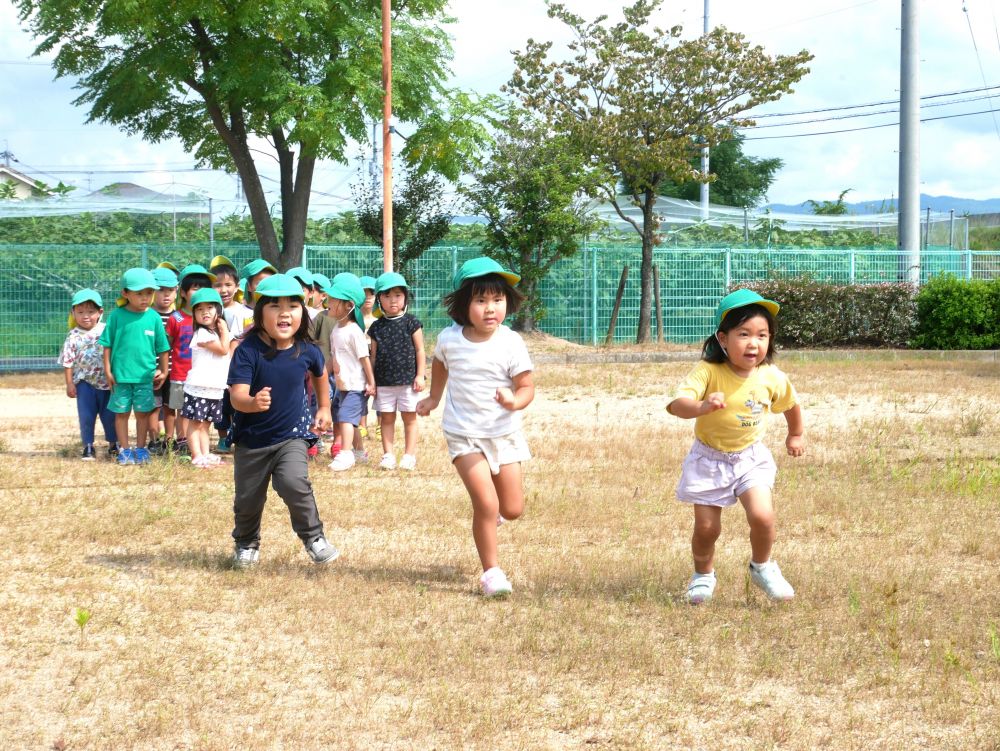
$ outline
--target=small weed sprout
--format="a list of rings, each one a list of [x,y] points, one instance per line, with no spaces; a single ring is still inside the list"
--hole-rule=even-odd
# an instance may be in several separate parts
[[[85,629],[91,618],[91,612],[84,608],[76,608],[74,614],[74,621],[80,630],[80,641],[83,642]]]
[[[990,624],[990,651],[992,656],[996,661],[1000,662],[1000,634],[998,631],[996,624]]]

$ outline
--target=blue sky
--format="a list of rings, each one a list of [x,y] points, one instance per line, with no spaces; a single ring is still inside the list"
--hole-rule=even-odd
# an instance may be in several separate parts
[[[30,57],[35,42],[20,27],[10,0],[0,0],[0,149],[8,148],[20,162],[17,166],[50,182],[59,180],[93,190],[115,180],[128,180],[175,194],[197,189],[221,201],[235,197],[235,180],[224,174],[190,172],[193,162],[176,142],[151,144],[99,123],[85,125],[86,111],[71,104],[76,95],[70,80],[56,80],[45,61]],[[710,21],[744,33],[772,53],[793,53],[804,48],[816,55],[810,72],[793,93],[759,111],[763,113],[796,112],[898,99],[900,0],[814,0],[810,2],[710,0]],[[747,138],[780,135],[778,139],[746,141],[747,154],[780,157],[786,162],[770,192],[770,201],[786,203],[836,198],[842,189],[851,188],[850,200],[876,200],[897,194],[897,133],[894,127],[794,138],[789,135],[896,122],[895,114],[748,131]],[[1000,85],[999,0],[922,0],[919,4],[921,27],[921,96]],[[484,3],[480,0],[452,0],[455,86],[495,93],[512,72],[511,49],[523,49],[528,37],[566,41],[566,28],[547,18],[542,0],[507,0],[503,3]],[[921,129],[921,192],[976,198],[1000,197],[995,171],[1000,161],[1000,113],[925,122]],[[348,205],[355,165],[322,164],[316,174],[314,204]],[[666,0],[657,17],[660,26],[682,24],[691,36],[701,33],[704,0]],[[1000,91],[990,100],[982,92],[927,100],[934,103],[980,97],[976,100],[924,109],[924,118],[1000,108]],[[591,0],[564,0],[571,9],[588,18],[607,11],[608,3]],[[850,113],[831,112],[797,118],[810,119]]]

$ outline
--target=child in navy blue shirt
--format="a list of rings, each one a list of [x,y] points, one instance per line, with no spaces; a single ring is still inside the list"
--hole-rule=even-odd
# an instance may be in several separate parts
[[[308,473],[307,449],[318,439],[312,430],[331,427],[330,401],[323,355],[309,337],[310,321],[305,309],[301,285],[293,278],[279,273],[260,282],[256,290],[252,329],[234,351],[228,381],[234,413],[233,425],[235,494],[234,499],[234,567],[246,568],[258,563],[261,521],[269,481],[289,509],[292,526],[315,564],[327,563],[337,558],[340,552],[325,539]],[[315,420],[311,419],[304,385],[306,373],[310,373],[318,401]]]

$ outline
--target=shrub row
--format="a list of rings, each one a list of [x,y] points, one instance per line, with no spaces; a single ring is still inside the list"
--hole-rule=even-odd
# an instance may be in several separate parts
[[[937,275],[917,291],[910,284],[890,283],[863,285],[832,285],[805,278],[776,278],[743,285],[781,303],[777,339],[778,346],[790,348],[815,347],[908,347],[926,349],[983,349],[1000,348],[1000,280],[961,280],[949,275]]]

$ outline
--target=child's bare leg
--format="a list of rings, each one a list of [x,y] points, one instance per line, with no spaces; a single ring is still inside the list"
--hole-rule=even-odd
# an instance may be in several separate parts
[[[487,461],[481,453],[459,456],[454,460],[454,464],[466,488],[472,502],[473,512],[472,530],[475,543],[484,571],[497,566],[497,525],[496,520],[499,508],[499,501],[496,487]]]
[[[773,545],[776,538],[775,519],[770,489],[765,486],[760,486],[751,488],[738,497],[743,505],[750,528],[750,537],[752,556],[752,562],[761,564],[766,563],[770,558]]]
[[[383,453],[392,453],[394,445],[394,432],[396,417],[396,411],[391,412],[382,412],[379,417],[381,428],[381,438]]]
[[[149,420],[151,413],[147,412],[141,413],[135,412],[136,424],[136,444],[137,448],[145,448],[147,440]]]
[[[121,448],[128,448],[130,444],[129,437],[129,423],[130,413],[115,413],[115,422],[117,442]]]
[[[521,466],[520,462],[500,466],[500,473],[491,477],[498,497],[499,514],[506,520],[513,520],[518,518],[522,515],[524,508],[524,501]]]
[[[176,411],[168,407],[164,406],[163,410],[164,412],[164,426],[165,438],[169,440],[175,436],[176,418]]]
[[[182,416],[179,413],[176,418],[176,423],[177,435],[179,438],[183,438],[187,435],[189,419]]]
[[[355,429],[351,423],[346,422],[338,423],[338,432],[340,436],[342,450],[351,450],[353,444]]]
[[[417,416],[415,412],[401,412],[400,414],[402,419],[404,431],[404,453],[415,457],[418,434]]]
[[[696,572],[700,574],[706,574],[714,572],[714,560],[715,544],[721,533],[721,507],[694,504],[694,530],[692,538],[692,553]]]
[[[193,460],[202,457],[207,453],[204,449],[205,441],[202,441],[201,428],[204,424],[199,421],[189,420],[188,425],[187,437],[189,449]]]

